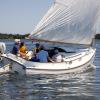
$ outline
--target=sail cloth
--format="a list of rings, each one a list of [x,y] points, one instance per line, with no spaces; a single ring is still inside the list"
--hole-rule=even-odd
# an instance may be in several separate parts
[[[96,31],[95,28],[96,21],[98,17],[98,13],[100,8],[100,0],[55,0],[53,5],[51,7],[46,14],[38,24],[33,31],[30,36],[31,39],[43,40],[47,41],[58,42],[66,43],[83,44],[90,44],[92,40],[93,37],[94,39],[95,31]]]

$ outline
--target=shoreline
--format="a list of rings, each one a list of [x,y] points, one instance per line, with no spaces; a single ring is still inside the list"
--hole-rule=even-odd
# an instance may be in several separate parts
[[[30,35],[28,34],[23,34],[25,35],[17,34],[11,34],[3,33],[5,34],[1,33],[0,34],[0,39],[6,39],[10,40],[17,39],[24,39]],[[100,39],[100,33],[95,35],[95,39]]]

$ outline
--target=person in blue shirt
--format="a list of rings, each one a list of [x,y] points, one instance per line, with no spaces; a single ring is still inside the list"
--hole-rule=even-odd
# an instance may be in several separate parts
[[[43,45],[41,45],[40,50],[37,54],[37,60],[38,58],[40,62],[46,62],[44,63],[48,62],[48,60],[52,61],[51,60],[49,56],[47,51],[45,50]]]
[[[11,52],[12,54],[17,55],[19,51],[19,47],[20,41],[19,39],[15,39],[15,42]]]

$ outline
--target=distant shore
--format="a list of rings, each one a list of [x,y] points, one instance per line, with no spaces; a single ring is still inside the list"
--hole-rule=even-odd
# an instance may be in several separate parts
[[[29,36],[29,34],[22,35],[20,34],[12,34],[0,33],[0,39],[26,39],[24,38]]]
[[[0,33],[0,39],[17,39],[15,38],[20,39],[24,39],[30,35],[28,33],[24,35],[18,34],[12,34]],[[96,34],[95,37],[95,39],[100,39],[100,34]]]

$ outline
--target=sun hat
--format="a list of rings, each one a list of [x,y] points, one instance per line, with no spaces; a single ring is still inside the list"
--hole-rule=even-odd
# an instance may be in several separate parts
[[[20,39],[15,39],[16,44],[18,42],[20,42]]]

